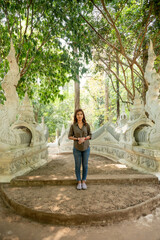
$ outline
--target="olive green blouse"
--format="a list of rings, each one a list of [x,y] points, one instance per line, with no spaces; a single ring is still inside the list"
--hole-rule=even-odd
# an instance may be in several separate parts
[[[89,124],[83,125],[84,126],[80,129],[78,125],[78,123],[74,123],[76,124],[72,124],[69,131],[68,137],[73,137],[78,138],[90,136],[91,137],[92,135]],[[74,140],[74,146],[77,150],[81,151],[85,151],[89,146],[89,140],[84,140],[86,141],[80,144],[79,145],[78,140]]]

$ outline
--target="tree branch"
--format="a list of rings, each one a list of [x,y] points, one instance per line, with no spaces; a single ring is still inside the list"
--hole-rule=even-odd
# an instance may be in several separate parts
[[[89,93],[91,97],[92,97],[96,104],[97,104],[97,98],[96,100],[95,96],[92,95],[90,90],[89,87],[86,86],[85,88]]]
[[[111,80],[111,82],[113,89],[117,95],[117,90],[115,89],[113,81],[111,75],[108,75],[110,80]],[[128,101],[124,101],[121,96],[119,92],[119,97],[123,103],[132,104],[132,103]],[[107,71],[105,69],[104,71],[107,73]]]
[[[117,15],[116,20],[115,18],[115,22],[116,22],[120,15],[120,14],[125,6],[125,4],[129,1],[127,0],[126,0],[122,6],[118,14]]]
[[[145,36],[147,32],[147,29],[149,24],[151,12],[150,12],[145,25],[144,31],[141,32],[138,37],[136,43],[134,53],[134,58],[137,58],[139,56],[140,52],[140,50],[142,46]],[[138,42],[139,40],[142,35],[143,35],[141,42],[138,48],[137,50]],[[136,53],[137,51],[137,55]]]
[[[106,55],[109,60],[110,64],[111,62],[111,55],[112,57],[113,63],[116,63],[117,59],[116,60],[116,52],[114,50],[114,48],[112,51],[106,52],[106,50],[102,45],[101,46],[99,42],[98,45],[104,52],[105,50],[105,54],[108,54]],[[126,86],[127,78],[126,80],[126,75],[125,73],[128,68],[130,68],[130,64],[129,66],[126,62],[125,64],[122,60],[121,61],[118,54],[118,59],[122,69],[124,76],[125,80],[125,84]],[[133,72],[143,81],[144,81],[144,79],[142,75],[140,75],[140,74],[137,70],[133,68]],[[93,41],[92,40],[93,45],[94,45],[96,50],[97,50],[98,53],[99,51],[97,47],[97,43],[96,43]],[[107,58],[103,58],[101,55],[101,59],[105,60]],[[115,56],[114,56],[112,52],[114,52],[115,52],[115,55]],[[123,66],[126,66],[126,68],[125,70]]]
[[[90,1],[93,3],[93,4],[98,10],[107,21],[109,24],[109,25],[114,26],[111,24],[113,23],[109,21],[109,20],[100,8],[95,4],[93,0]]]
[[[16,58],[17,60],[17,64],[19,61],[20,51],[21,47],[22,37],[22,29],[21,16],[19,12],[19,18],[20,22],[19,20],[20,26],[20,35],[19,48],[19,52]]]
[[[21,69],[20,77],[22,72],[23,73],[26,67],[29,53],[30,53],[30,47],[27,52],[25,61],[22,71]]]
[[[84,16],[80,14],[80,15],[84,20],[91,28],[98,36],[101,40],[111,47],[112,48],[117,50],[115,51],[119,51],[117,52],[121,53],[119,49],[113,45],[104,38],[103,38],[101,34],[99,34],[97,30],[92,26]]]
[[[30,60],[28,64],[27,63],[25,68],[22,69],[24,70],[20,72],[20,77],[21,77],[26,73],[34,59],[35,59],[35,56],[33,56]],[[39,47],[36,51],[36,54],[38,52],[47,41],[48,40],[48,36],[51,34],[49,32],[46,38]]]
[[[8,30],[10,35],[10,39],[12,35],[12,33],[10,27],[9,19],[8,14],[8,13],[5,3],[6,5],[6,1],[4,1],[4,8],[2,7],[6,17],[7,21]]]
[[[105,5],[104,0],[101,0],[101,1],[103,8],[107,15],[109,19],[112,24],[112,25],[114,28],[116,32],[117,37],[119,41],[121,50],[120,52],[124,55],[126,55],[125,52],[125,50],[122,43],[121,36],[115,24],[115,23],[112,18],[107,9]]]
[[[130,68],[131,70],[131,74],[132,84],[133,92],[133,96],[135,96],[135,86],[134,77],[133,70],[133,66],[132,64]]]
[[[111,68],[110,65],[108,68],[108,66],[103,59],[102,59],[100,55],[99,56],[99,57],[101,60],[111,73],[113,73],[113,74],[116,78],[122,85],[126,90],[129,94],[132,100],[134,99],[133,95],[127,87],[118,76]]]
[[[27,14],[26,25],[23,37],[22,46],[24,43],[25,36],[28,28],[28,26],[29,14],[29,10],[32,0],[30,0],[30,1],[27,7]]]
[[[121,62],[118,54],[116,55],[118,56],[116,56],[119,63],[123,72],[124,79],[125,81],[125,86],[127,82],[126,77],[125,71]]]
[[[30,38],[33,32],[33,13],[34,15],[33,5],[34,5],[32,1],[32,9],[31,22],[31,31],[29,37]]]

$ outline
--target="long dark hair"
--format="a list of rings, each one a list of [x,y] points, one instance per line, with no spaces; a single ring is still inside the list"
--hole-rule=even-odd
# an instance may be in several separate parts
[[[74,114],[74,124],[77,123],[77,117],[76,116],[78,112],[82,112],[83,116],[82,122],[83,122],[85,126],[87,123],[85,117],[85,115],[82,109],[77,109]]]

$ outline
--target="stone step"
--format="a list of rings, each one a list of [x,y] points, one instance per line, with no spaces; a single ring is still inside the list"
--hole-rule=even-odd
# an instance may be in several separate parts
[[[138,185],[102,185],[104,184],[96,185],[90,185],[87,190],[76,190],[76,188],[72,186],[48,186],[30,187],[26,188],[22,187],[15,187],[5,184],[7,185],[1,185],[1,195],[5,203],[13,209],[18,214],[32,219],[39,222],[52,224],[65,225],[69,226],[74,225],[88,224],[95,225],[106,225],[116,223],[123,220],[136,219],[143,215],[150,214],[160,203],[160,190],[158,184]]]
[[[88,176],[87,183],[88,184],[134,184],[149,183],[158,184],[159,182],[157,177],[153,175],[141,174],[124,175],[118,174],[120,175],[115,174],[117,175],[92,175]],[[75,185],[76,181],[74,177],[73,176],[69,176],[65,177],[64,176],[46,175],[41,175],[39,176],[22,176],[12,179],[11,184],[13,186],[34,186],[53,185],[51,186],[58,185]]]

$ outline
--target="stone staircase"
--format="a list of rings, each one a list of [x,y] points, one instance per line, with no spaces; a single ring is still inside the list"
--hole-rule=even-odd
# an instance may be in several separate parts
[[[143,215],[151,213],[153,209],[160,205],[160,190],[158,178],[152,175],[141,174],[134,170],[126,168],[122,165],[116,163],[106,158],[93,155],[90,156],[89,172],[87,182],[88,190],[77,190],[75,178],[73,172],[74,168],[72,154],[62,154],[53,157],[53,160],[43,167],[34,171],[27,175],[14,178],[9,184],[1,184],[1,194],[4,202],[18,214],[32,219],[39,222],[53,224],[70,226],[71,225],[106,225],[116,223],[123,220],[136,219]],[[52,170],[56,169],[56,174],[51,174]]]

